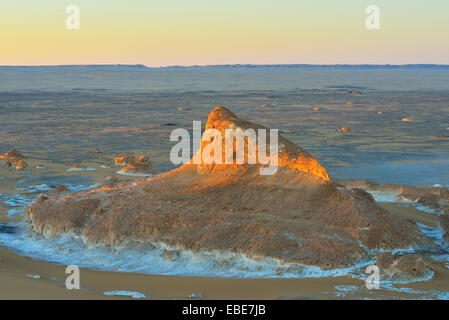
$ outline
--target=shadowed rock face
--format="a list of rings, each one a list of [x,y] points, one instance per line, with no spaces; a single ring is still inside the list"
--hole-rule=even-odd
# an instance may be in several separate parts
[[[396,196],[398,200],[404,200],[416,203],[434,210],[441,211],[440,213],[449,212],[449,189],[442,187],[427,188],[385,183],[381,183],[359,180],[339,180],[339,184],[348,188],[359,188],[369,192],[379,192]]]
[[[440,214],[439,219],[439,226],[444,231],[444,235],[445,240],[449,241],[449,189],[442,187],[436,187],[428,188],[408,186],[396,184],[382,183],[373,182],[360,180],[361,181],[351,180],[340,180],[338,183],[348,189],[359,188],[369,192],[378,192],[395,196],[399,200],[404,200],[412,202],[436,211],[436,212]]]
[[[133,154],[129,153],[127,153],[118,156],[114,158],[114,161],[116,165],[126,165],[131,164],[135,162],[135,158]]]
[[[89,243],[112,245],[126,244],[135,240],[151,243],[162,243],[182,249],[199,250],[223,250],[247,254],[251,257],[271,257],[290,262],[297,262],[324,267],[350,266],[362,259],[372,257],[368,250],[379,248],[390,249],[426,245],[414,222],[391,216],[387,211],[378,207],[370,195],[359,189],[348,190],[329,180],[325,168],[306,152],[280,136],[279,140],[284,150],[278,154],[280,166],[276,174],[264,176],[259,174],[258,165],[223,165],[205,169],[203,164],[196,165],[191,163],[152,178],[126,185],[106,185],[97,189],[78,193],[62,198],[46,199],[28,208],[25,214],[35,231],[48,237],[70,232],[82,236]],[[238,119],[231,111],[220,107],[212,111],[206,126],[222,130],[230,124],[236,126],[257,128],[261,127]]]
[[[18,160],[15,167],[17,171],[18,170],[23,170],[28,167],[28,164],[23,160]]]
[[[22,159],[24,158],[22,154],[16,150],[14,149],[12,149],[0,155],[0,159],[7,159],[9,158]]]
[[[22,170],[26,168],[27,167],[27,163],[21,159],[25,158],[24,157],[21,153],[14,149],[12,149],[0,155],[0,159],[7,159],[6,164],[6,165],[10,167],[14,165],[15,166],[17,170]]]

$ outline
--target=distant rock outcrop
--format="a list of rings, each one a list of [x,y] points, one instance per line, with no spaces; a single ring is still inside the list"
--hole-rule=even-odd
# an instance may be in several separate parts
[[[87,166],[86,166],[82,164],[77,163],[73,164],[71,168],[74,169],[87,169]]]
[[[135,158],[135,162],[138,163],[145,163],[149,162],[149,158],[145,156],[139,156]]]
[[[25,158],[24,157],[21,153],[14,149],[12,149],[0,155],[0,159],[6,159],[6,164],[9,168],[10,167],[14,166],[17,170],[21,170],[26,168],[27,167],[27,163],[21,159]]]
[[[146,163],[150,161],[150,159],[146,156],[140,155],[142,156],[134,156],[134,154],[130,153],[125,153],[114,158],[114,161],[116,165],[131,165],[137,163]]]
[[[122,154],[114,158],[114,161],[116,165],[127,165],[133,163],[134,163],[135,157],[133,154],[129,153],[124,153],[126,154]]]
[[[125,167],[121,169],[118,173],[128,175],[153,175],[161,172],[151,164],[149,157],[141,155],[136,157],[131,153],[127,153],[119,156],[115,158],[115,164],[120,165],[124,165]]]
[[[14,149],[12,149],[0,155],[0,159],[7,159],[12,158],[19,159],[23,159],[24,157],[21,153]]]
[[[342,127],[336,131],[343,133],[347,133],[351,132],[351,129],[348,127]]]
[[[314,175],[321,178],[325,181],[329,181],[329,176],[326,169],[321,165],[317,159],[313,157],[303,149],[286,139],[282,135],[278,135],[278,163],[279,167],[286,167]],[[224,138],[226,134],[225,129],[233,129],[237,131],[243,131],[247,129],[268,129],[263,126],[239,119],[233,112],[226,108],[218,106],[209,114],[205,130],[214,129],[219,131]],[[210,165],[202,163],[199,168],[209,172],[212,170],[228,169],[232,166],[237,166],[239,165],[217,164]],[[205,148],[210,142],[208,141],[201,141],[201,154]],[[245,142],[244,158],[248,159],[248,142]],[[223,139],[223,146],[222,163],[225,163],[225,139]],[[258,151],[256,146],[255,152]]]
[[[36,232],[48,237],[71,233],[81,236],[88,243],[109,245],[130,244],[135,241],[151,244],[161,243],[178,249],[233,252],[243,254],[256,259],[271,257],[286,262],[295,262],[327,268],[353,265],[361,260],[368,261],[373,258],[373,249],[389,250],[425,246],[428,242],[414,222],[391,215],[377,205],[369,194],[359,189],[347,189],[330,179],[325,168],[306,151],[280,136],[279,141],[279,168],[274,175],[260,175],[259,165],[243,164],[210,165],[189,163],[171,171],[141,181],[117,185],[107,185],[61,198],[50,199],[37,203],[26,209],[25,214]],[[206,127],[221,131],[227,128],[264,128],[240,119],[227,108],[218,107],[210,113]]]
[[[28,166],[28,164],[23,160],[18,160],[15,167],[16,170],[23,170],[27,168]]]

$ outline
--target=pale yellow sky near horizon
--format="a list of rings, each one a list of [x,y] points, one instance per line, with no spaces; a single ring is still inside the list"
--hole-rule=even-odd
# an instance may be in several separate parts
[[[385,0],[317,0],[313,1],[279,0],[214,1],[198,0],[185,1],[177,0],[155,1],[133,0],[124,1],[112,0],[39,0],[16,0],[0,2],[0,65],[114,64],[144,64],[148,66],[226,64],[275,64],[300,63],[317,64],[360,63],[383,64],[432,63],[449,64],[449,0],[408,1],[402,0],[389,1]],[[66,17],[65,8],[72,3],[80,8],[80,30],[68,30],[65,25]],[[380,30],[369,30],[364,26],[367,15],[365,10],[368,5],[378,5],[380,9]]]

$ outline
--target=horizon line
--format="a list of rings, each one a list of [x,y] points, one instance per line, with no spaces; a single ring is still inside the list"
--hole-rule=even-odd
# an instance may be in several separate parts
[[[237,64],[208,64],[202,65],[198,64],[188,65],[172,65],[150,66],[143,64],[125,64],[117,63],[119,64],[108,63],[102,64],[93,63],[89,64],[75,64],[35,65],[0,65],[0,68],[27,68],[25,67],[34,68],[42,68],[49,67],[47,68],[68,67],[135,67],[151,69],[176,68],[197,68],[220,67],[449,67],[449,64],[429,63],[417,63],[395,64],[361,63],[353,64],[349,63],[327,64],[288,63],[254,64],[235,63]]]

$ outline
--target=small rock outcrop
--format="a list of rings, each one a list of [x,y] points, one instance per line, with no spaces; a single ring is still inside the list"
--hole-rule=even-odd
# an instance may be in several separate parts
[[[128,175],[153,175],[161,172],[151,164],[149,157],[141,155],[136,157],[131,153],[127,153],[119,156],[115,158],[115,165],[121,165],[126,166],[117,173]]]
[[[422,257],[416,254],[394,255],[389,252],[384,252],[377,257],[376,264],[379,268],[381,272],[382,277],[385,277],[389,280],[395,281],[404,282],[414,281],[426,278],[431,272],[427,267]]]
[[[160,173],[160,171],[149,163],[148,163],[137,162],[132,164],[128,165],[119,171],[120,173],[125,174],[133,174],[140,175],[138,174],[147,175],[152,175]]]
[[[27,168],[28,166],[28,164],[23,160],[18,160],[15,167],[16,170],[23,170]]]
[[[348,127],[342,127],[336,131],[339,131],[337,132],[344,133],[350,133],[351,131],[352,130]]]
[[[127,153],[118,156],[114,158],[114,161],[116,165],[120,165],[124,166],[131,165],[137,163],[146,163],[150,161],[149,157],[141,155],[142,156],[133,156],[135,155],[131,153]]]
[[[314,175],[326,181],[330,179],[326,169],[321,165],[317,159],[312,156],[300,147],[294,144],[280,135],[278,137],[278,167],[286,167]],[[263,126],[239,119],[233,112],[226,108],[218,106],[209,114],[205,129],[214,129],[219,131],[224,138],[226,134],[224,130],[233,129],[237,131],[243,131],[247,129],[268,129]],[[206,164],[202,163],[199,167],[200,171],[210,172],[212,170],[218,170],[222,169],[226,170],[231,167],[237,165],[217,164]],[[222,141],[222,163],[226,163],[225,154],[225,138]],[[201,153],[212,142],[201,140]],[[248,141],[245,139],[244,158],[248,160]],[[258,153],[257,143],[252,144],[256,145],[253,152]],[[234,150],[235,153],[235,145]]]
[[[435,187],[429,188],[409,186],[397,184],[381,183],[359,180],[339,180],[338,183],[349,190],[356,188],[364,190],[370,193],[375,193],[392,197],[399,201],[404,201],[414,203],[435,211],[435,212],[439,214],[439,225],[445,234],[443,236],[446,241],[449,241],[449,190],[444,187]]]

